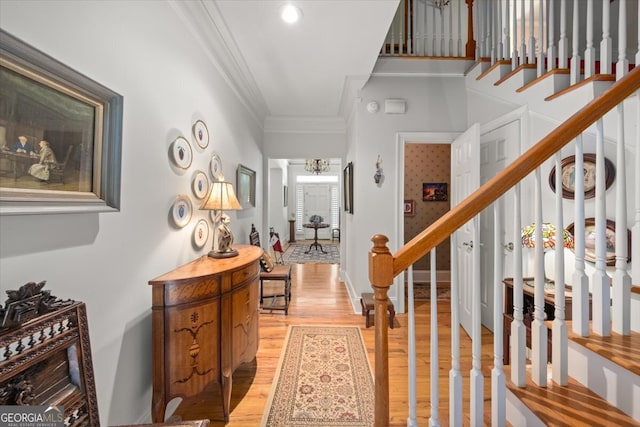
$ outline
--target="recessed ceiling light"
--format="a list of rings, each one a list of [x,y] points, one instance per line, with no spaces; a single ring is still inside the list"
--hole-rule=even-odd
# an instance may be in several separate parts
[[[290,3],[284,6],[281,11],[281,16],[284,21],[291,24],[297,22],[301,18],[302,14],[301,9],[297,7]]]

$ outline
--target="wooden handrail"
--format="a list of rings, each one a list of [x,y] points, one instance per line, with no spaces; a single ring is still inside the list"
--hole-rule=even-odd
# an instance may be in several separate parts
[[[375,235],[372,239],[374,245],[369,254],[369,280],[374,291],[375,307],[375,338],[376,344],[375,367],[375,427],[388,426],[389,419],[388,358],[388,336],[386,316],[387,294],[394,278],[405,270],[452,234],[459,228],[494,202],[563,147],[578,136],[617,105],[640,89],[640,67],[635,67],[632,71],[556,128],[520,157],[398,250],[395,254],[391,254],[386,244],[389,238],[382,235]]]

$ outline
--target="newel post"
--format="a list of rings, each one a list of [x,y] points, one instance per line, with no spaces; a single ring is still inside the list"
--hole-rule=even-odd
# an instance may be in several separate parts
[[[388,357],[388,344],[387,293],[393,282],[393,257],[386,245],[388,238],[383,235],[374,235],[371,240],[374,246],[369,253],[369,279],[374,292],[375,308],[375,404],[375,427],[387,427],[389,422],[389,380]]]

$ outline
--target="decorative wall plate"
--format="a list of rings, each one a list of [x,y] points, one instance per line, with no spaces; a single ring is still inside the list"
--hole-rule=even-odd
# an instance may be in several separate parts
[[[192,189],[194,194],[197,199],[203,199],[207,194],[209,187],[209,180],[207,176],[204,172],[199,170],[194,176],[192,183]]]
[[[195,139],[198,146],[204,149],[208,146],[209,142],[209,133],[206,124],[201,120],[197,120],[194,124],[192,128],[193,134]]]
[[[193,239],[194,245],[198,248],[203,248],[207,241],[209,236],[209,226],[208,222],[204,219],[200,219],[197,223],[194,229]]]
[[[220,175],[222,172],[221,157],[216,153],[215,152],[212,156],[210,163],[210,171],[213,179],[216,180],[220,180]]]
[[[563,198],[571,199],[575,199],[575,156],[572,155],[563,159],[561,163],[562,190]],[[583,179],[584,185],[584,199],[589,199],[595,197],[595,180],[596,158],[595,154],[585,153],[583,156],[583,167],[584,175]],[[612,184],[615,178],[615,168],[612,162],[607,158],[605,158],[605,189],[608,189]],[[555,165],[551,170],[549,177],[549,185],[555,193]]]
[[[187,140],[183,137],[178,137],[172,144],[171,150],[172,158],[174,162],[179,168],[186,169],[191,165],[193,156],[191,146]]]
[[[188,195],[181,194],[177,196],[172,205],[171,214],[172,214],[172,218],[176,226],[181,228],[185,226],[190,222],[192,215],[192,204],[190,199]]]

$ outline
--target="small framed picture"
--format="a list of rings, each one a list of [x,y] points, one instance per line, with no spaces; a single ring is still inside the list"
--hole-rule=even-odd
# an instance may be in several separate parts
[[[423,201],[448,201],[448,183],[423,183]]]
[[[414,216],[415,214],[415,200],[405,199],[404,202],[404,215],[407,216]]]
[[[565,158],[561,162],[561,177],[563,198],[570,199],[575,199],[575,156],[570,156]],[[595,197],[596,159],[595,154],[583,154],[583,166],[584,198],[589,199]],[[615,176],[615,169],[612,162],[605,157],[605,188],[608,189],[613,183]],[[549,185],[555,193],[556,187],[555,167],[553,167],[549,175]]]

